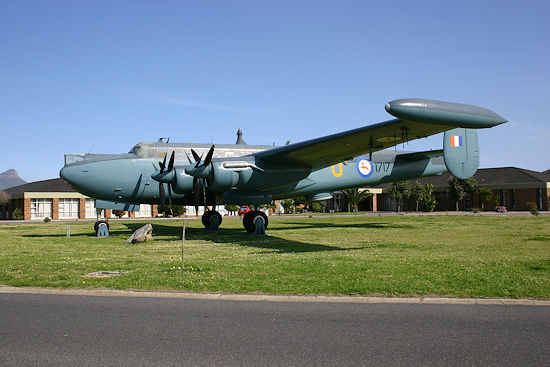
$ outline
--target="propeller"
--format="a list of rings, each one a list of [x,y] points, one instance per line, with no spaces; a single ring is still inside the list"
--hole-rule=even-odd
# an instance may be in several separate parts
[[[213,171],[212,160],[214,153],[215,145],[211,146],[204,159],[193,149],[191,149],[191,154],[195,162],[192,161],[186,151],[185,154],[190,165],[185,168],[185,172],[193,177],[193,189],[192,196],[194,205],[197,213],[199,206],[206,206],[207,202],[206,192],[207,180],[213,178]],[[175,151],[172,152],[167,164],[167,155],[165,155],[163,161],[159,161],[160,171],[153,162],[156,171],[152,176],[153,179],[159,182],[159,198],[161,205],[166,205],[166,190],[163,184],[167,184],[169,206],[172,207],[172,186],[175,182],[176,174],[174,167],[175,159]]]
[[[216,146],[212,145],[205,157],[204,161],[202,161],[202,156],[199,156],[195,150],[191,149],[191,153],[195,161],[194,168],[189,157],[187,157],[191,165],[185,169],[185,172],[193,177],[193,198],[196,212],[198,212],[198,208],[201,204],[206,207],[206,189],[207,183],[205,177],[213,172],[211,165],[215,147]]]
[[[160,171],[158,171],[157,167],[152,163],[158,173],[156,171],[152,176],[152,178],[159,182],[159,200],[161,205],[166,205],[166,197],[164,184],[166,183],[168,187],[168,199],[170,211],[172,207],[172,188],[171,190],[172,181],[175,175],[173,171],[175,159],[175,153],[173,150],[167,168],[166,165],[167,155],[165,155],[163,161],[159,161]]]

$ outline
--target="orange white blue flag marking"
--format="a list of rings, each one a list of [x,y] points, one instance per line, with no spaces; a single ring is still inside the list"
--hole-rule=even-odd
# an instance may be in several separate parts
[[[459,147],[463,145],[463,137],[458,135],[451,135],[450,138],[450,143],[451,147]]]

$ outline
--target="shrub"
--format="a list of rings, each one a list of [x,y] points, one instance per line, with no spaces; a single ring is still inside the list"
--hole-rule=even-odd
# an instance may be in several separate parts
[[[295,209],[295,200],[291,198],[292,199],[284,199],[280,201],[280,202],[283,207],[284,213],[288,214],[292,213]]]
[[[44,217],[44,222],[47,223],[48,223],[52,220],[48,217],[46,217],[45,219]]]
[[[507,210],[506,206],[496,206],[495,209],[495,211],[500,212],[507,212]]]
[[[432,195],[430,195],[425,197],[422,203],[423,210],[426,212],[433,212],[435,209],[437,205],[437,201],[435,197]]]
[[[12,214],[13,219],[18,220],[23,220],[24,218],[22,210],[20,208],[16,208],[13,212],[13,216]]]
[[[532,202],[528,202],[527,204],[529,208],[529,210],[533,216],[535,216],[539,215],[538,207],[536,203],[531,201]]]
[[[120,218],[126,214],[126,212],[122,210],[112,210],[112,214],[118,217],[119,218]]]
[[[311,205],[313,212],[324,212],[326,207],[318,202],[313,202]]]
[[[239,209],[239,206],[237,205],[227,204],[226,206],[225,204],[225,208],[230,214],[231,215],[235,215],[235,211],[236,213]]]
[[[172,208],[172,212],[173,216],[178,217],[185,213],[186,212],[186,208],[184,206],[180,205],[173,205]]]

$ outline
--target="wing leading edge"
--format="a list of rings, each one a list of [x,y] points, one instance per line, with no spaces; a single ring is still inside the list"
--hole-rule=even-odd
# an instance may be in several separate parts
[[[351,130],[261,152],[254,154],[260,162],[286,167],[316,169],[332,165],[366,153],[382,150],[402,143],[440,133],[457,127],[476,128],[488,128],[506,122],[504,118],[489,110],[475,106],[421,99],[402,99],[390,102],[386,106],[386,111],[399,118]]]

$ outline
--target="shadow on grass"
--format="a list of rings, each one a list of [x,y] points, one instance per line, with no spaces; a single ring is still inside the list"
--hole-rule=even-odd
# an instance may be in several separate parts
[[[382,222],[354,223],[344,223],[322,222],[289,222],[285,221],[281,226],[276,225],[273,229],[282,230],[288,230],[304,228],[354,228],[377,229],[414,229],[418,228],[417,226],[406,224],[386,223]]]
[[[331,251],[346,251],[366,248],[364,247],[347,247],[329,246],[288,240],[274,236],[258,236],[246,233],[243,229],[237,229],[233,228],[227,229],[222,228],[218,231],[207,231],[202,228],[187,227],[186,230],[186,240],[201,240],[223,244],[233,244],[260,249],[269,249],[271,253],[291,253],[308,252]],[[153,234],[154,238],[163,237],[164,240],[181,240],[182,228],[178,227],[159,224],[153,224]],[[128,223],[123,224],[130,229],[129,234],[141,227],[141,224]]]
[[[250,234],[239,228],[232,228],[226,229],[222,226],[219,231],[207,231],[202,228],[186,227],[186,240],[203,240],[223,244],[233,244],[260,249],[269,250],[274,253],[289,253],[331,251],[345,251],[363,249],[370,246],[349,247],[330,246],[284,239],[273,235],[263,236],[257,236]],[[416,228],[415,226],[399,224],[378,222],[372,223],[351,223],[337,224],[329,222],[314,222],[306,223],[299,221],[298,222],[273,223],[272,231],[285,230],[298,230],[308,228],[354,228],[375,229]],[[182,228],[178,226],[160,224],[152,222],[154,240],[169,241],[181,240]],[[133,232],[142,227],[144,223],[128,223],[121,223],[128,229],[112,228],[110,232],[111,236],[130,236]],[[66,237],[66,234],[29,234],[22,237],[44,237],[59,238]],[[94,237],[92,226],[90,233],[82,233],[71,235],[71,237]]]

